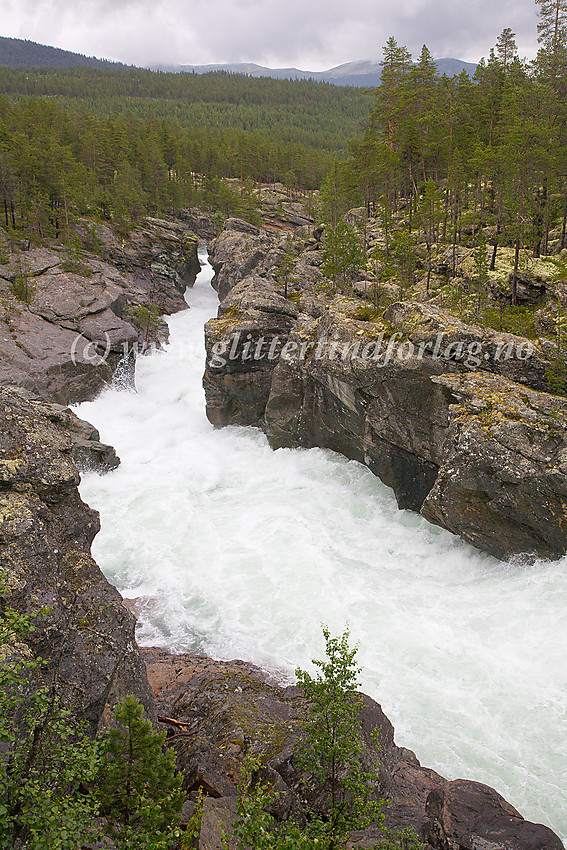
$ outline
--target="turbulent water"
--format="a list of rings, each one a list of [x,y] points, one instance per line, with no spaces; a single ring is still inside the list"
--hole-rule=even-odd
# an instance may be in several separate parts
[[[122,467],[107,476],[86,475],[80,488],[84,499],[101,512],[102,528],[92,550],[108,578],[128,597],[143,597],[138,633],[140,643],[254,661],[286,677],[322,653],[321,622],[339,634],[348,622],[359,649],[363,689],[380,702],[396,728],[397,742],[414,750],[423,763],[450,778],[471,778],[492,785],[529,819],[546,823],[565,838],[567,831],[567,667],[564,647],[567,633],[566,560],[529,567],[495,562],[413,514],[398,511],[392,492],[361,465],[324,450],[270,450],[264,436],[254,429],[230,428],[215,432],[205,418],[201,378],[204,364],[203,323],[216,312],[216,296],[209,285],[211,270],[206,265],[188,297],[191,309],[169,319],[171,340],[167,350],[138,360],[136,393],[110,389],[94,402],[81,405],[78,413],[98,426],[103,440],[116,446]]]

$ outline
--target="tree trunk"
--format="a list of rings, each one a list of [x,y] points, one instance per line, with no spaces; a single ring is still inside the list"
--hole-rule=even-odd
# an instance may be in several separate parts
[[[515,244],[514,267],[513,271],[512,284],[511,302],[515,307],[517,304],[517,275],[519,262],[520,244],[520,238],[517,236]]]

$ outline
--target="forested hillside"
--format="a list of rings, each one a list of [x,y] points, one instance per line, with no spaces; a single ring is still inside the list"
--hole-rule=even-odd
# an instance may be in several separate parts
[[[503,31],[487,61],[482,60],[472,81],[465,72],[452,78],[441,76],[426,46],[415,64],[407,50],[391,38],[383,50],[381,85],[371,92],[302,80],[278,80],[227,74],[166,74],[134,69],[95,70],[86,68],[26,71],[0,70],[0,195],[6,227],[23,227],[39,235],[60,235],[74,214],[115,215],[125,223],[143,212],[153,213],[206,198],[219,209],[253,205],[251,185],[243,202],[235,198],[217,180],[226,177],[262,182],[281,181],[292,189],[311,190],[323,185],[323,213],[332,224],[349,208],[365,205],[382,218],[388,258],[398,242],[398,263],[410,262],[415,236],[422,235],[428,246],[445,241],[457,245],[466,234],[515,247],[517,266],[522,248],[528,247],[537,255],[547,250],[549,228],[560,219],[564,244],[567,219],[566,127],[567,123],[567,45],[565,0],[543,5],[540,20],[541,51],[533,64],[520,62],[511,28]]]
[[[220,72],[203,75],[191,74],[166,74],[136,69],[97,71],[89,69],[49,70],[26,73],[3,68],[0,72],[0,92],[15,100],[25,96],[49,98],[67,109],[86,111],[100,118],[154,120],[164,121],[191,134],[193,149],[204,152],[193,162],[193,170],[224,176],[247,177],[259,180],[279,180],[309,188],[317,187],[333,157],[346,151],[349,139],[361,132],[372,101],[371,96],[364,91],[308,81],[257,79]]]
[[[412,67],[408,51],[391,38],[384,49],[382,79],[364,136],[351,144],[349,161],[336,164],[324,190],[328,219],[333,222],[349,208],[365,204],[382,222],[387,257],[403,269],[413,266],[417,242],[425,242],[430,257],[432,246],[445,242],[456,246],[464,241],[478,247],[487,237],[493,248],[491,269],[500,244],[515,248],[514,282],[524,248],[536,257],[565,246],[567,217],[567,4],[560,0],[540,5],[540,51],[535,62],[526,65],[519,60],[512,29],[503,30],[487,61],[482,60],[472,81],[463,73],[451,79],[436,76],[435,63],[425,46],[418,63]],[[558,223],[561,229],[559,244],[549,245],[549,230]]]
[[[37,43],[32,41],[13,38],[0,37],[0,67],[23,68],[67,68],[84,66],[93,68],[116,67],[123,67],[121,63],[115,63],[93,57],[88,57],[84,55]]]

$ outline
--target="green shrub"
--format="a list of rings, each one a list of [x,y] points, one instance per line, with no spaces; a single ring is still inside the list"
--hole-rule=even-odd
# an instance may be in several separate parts
[[[12,293],[17,300],[28,305],[33,301],[36,288],[34,284],[30,282],[29,278],[25,273],[20,273],[12,280],[11,285]]]
[[[100,745],[88,737],[85,729],[62,704],[53,687],[40,686],[38,675],[41,662],[30,653],[26,641],[34,629],[31,618],[6,607],[0,616],[0,642],[2,649],[0,665],[0,740],[2,744],[2,756],[0,760],[0,848],[33,848],[37,850],[76,850],[83,842],[98,837],[92,822],[98,811],[98,804],[89,787],[97,773],[100,762]]]
[[[313,660],[320,672],[314,677],[299,668],[295,673],[309,703],[310,713],[304,724],[302,740],[297,749],[297,757],[309,783],[305,789],[305,795],[317,799],[317,806],[311,805],[305,814],[304,823],[290,819],[278,824],[266,810],[275,797],[269,788],[261,782],[261,760],[250,756],[246,759],[238,813],[234,831],[240,849],[251,847],[268,850],[299,850],[310,848],[321,850],[338,850],[346,847],[351,831],[365,828],[372,823],[382,823],[384,817],[382,813],[383,801],[376,798],[377,774],[363,770],[361,762],[364,746],[361,724],[362,696],[357,692],[359,671],[355,664],[356,647],[350,649],[348,628],[339,638],[332,637],[325,626],[323,632],[326,645],[326,660]]]

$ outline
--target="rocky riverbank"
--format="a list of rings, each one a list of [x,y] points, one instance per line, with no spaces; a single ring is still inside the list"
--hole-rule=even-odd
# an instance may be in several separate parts
[[[124,607],[119,592],[107,582],[91,555],[91,544],[100,527],[98,514],[82,502],[78,492],[79,474],[74,457],[95,467],[107,452],[98,441],[85,439],[86,425],[67,413],[57,411],[45,404],[28,400],[20,391],[1,388],[0,393],[0,568],[3,585],[2,603],[34,618],[35,628],[29,639],[32,652],[46,661],[40,672],[46,683],[52,683],[67,705],[88,722],[94,732],[108,718],[116,702],[129,693],[140,699],[150,717],[155,717],[152,696],[134,635],[135,619]]]
[[[5,584],[2,603],[35,617],[36,627],[30,638],[30,649],[46,661],[43,674],[77,715],[87,720],[93,733],[107,722],[114,705],[128,693],[138,697],[152,721],[173,733],[170,743],[176,748],[188,795],[185,816],[190,816],[198,788],[205,793],[203,822],[199,842],[200,850],[221,850],[220,826],[229,827],[235,811],[242,756],[249,749],[266,755],[266,779],[282,792],[276,813],[281,818],[299,804],[301,776],[293,752],[306,705],[297,688],[284,688],[245,662],[219,662],[196,656],[173,656],[161,650],[139,650],[135,640],[135,619],[91,557],[90,545],[99,528],[98,514],[83,503],[78,493],[79,468],[111,469],[119,462],[111,448],[101,443],[98,432],[62,406],[76,396],[91,397],[112,377],[112,362],[106,373],[87,362],[74,362],[62,341],[66,330],[102,344],[119,303],[156,303],[163,292],[162,311],[178,308],[184,283],[178,250],[182,232],[175,223],[150,220],[123,246],[112,233],[103,259],[104,230],[98,233],[97,253],[63,261],[56,250],[44,269],[46,249],[26,249],[30,301],[11,302],[16,316],[4,317],[13,346],[4,339],[0,401],[0,564]],[[546,827],[529,823],[491,788],[469,781],[450,782],[421,765],[413,753],[395,744],[393,727],[376,702],[364,697],[365,763],[379,772],[379,793],[390,801],[386,815],[392,829],[412,825],[431,846],[451,850],[481,848],[561,850],[561,841]],[[310,331],[302,326],[329,316],[329,304],[314,292],[303,294],[298,303],[283,296],[267,274],[243,280],[229,291],[221,306],[221,318],[208,327],[208,355],[219,357],[227,329],[237,328],[254,338],[308,340]],[[276,361],[267,356],[256,369],[224,370],[224,385],[215,372],[209,378],[219,394],[215,401],[209,390],[209,416],[216,408],[221,425],[227,409],[224,392],[231,398],[230,421],[264,422],[277,371],[293,364],[280,352]],[[277,232],[251,232],[239,222],[229,227],[235,251],[257,250],[260,264],[275,269],[281,254]],[[349,413],[336,445],[354,454],[359,420],[356,403],[338,374],[328,381],[339,414]],[[517,416],[539,423],[546,415],[550,433],[560,408],[541,408],[536,365],[532,388],[512,399]],[[458,396],[462,407],[475,413],[475,390],[458,368],[449,373],[431,370],[432,385]],[[294,411],[295,388],[291,382],[289,416],[283,403],[272,403],[272,442],[278,444],[275,425],[279,415],[282,445],[293,441],[301,419]],[[19,279],[20,252],[12,252],[0,282],[9,300]],[[339,299],[336,309],[347,335],[365,325],[347,313],[357,306]],[[310,280],[317,280],[317,250],[303,252],[296,264]],[[118,326],[114,350],[139,338],[140,328]],[[357,837],[356,846],[369,846],[381,836],[371,828]],[[41,343],[43,333],[57,335],[57,346],[46,354]],[[41,332],[33,330],[34,349],[20,330],[39,320]],[[95,270],[90,276],[81,267],[69,272],[62,262],[87,263]],[[493,393],[494,418],[501,420],[496,389],[487,385],[483,391]],[[89,315],[100,331],[84,333]],[[371,741],[370,732],[379,728],[380,750]],[[477,411],[478,427],[487,427],[483,410]],[[542,446],[526,437],[536,457]],[[484,381],[501,378],[484,372]],[[226,251],[225,268],[233,255]]]
[[[232,823],[236,810],[241,764],[246,751],[264,756],[263,781],[279,793],[273,814],[282,818],[306,805],[304,779],[294,754],[307,706],[297,687],[282,687],[260,670],[241,661],[221,662],[195,655],[172,655],[160,649],[141,649],[155,698],[157,712],[171,732],[171,742],[188,782],[191,800],[201,788],[205,795],[204,814],[199,847],[203,850],[221,850],[223,833]],[[413,752],[395,744],[394,728],[377,703],[365,695],[361,719],[365,744],[363,759],[366,770],[375,770],[380,780],[377,795],[387,800],[385,826],[395,831],[412,826],[424,841],[441,850],[536,848],[562,849],[561,841],[546,827],[525,821],[518,812],[490,787],[469,780],[448,781],[433,770],[423,767]],[[383,831],[371,827],[353,836],[353,847],[372,847],[384,836]],[[371,734],[377,731],[379,747]]]
[[[546,392],[556,350],[552,341],[527,339],[461,321],[425,292],[418,300],[396,301],[391,292],[387,308],[378,308],[355,296],[326,296],[321,291],[321,246],[312,230],[302,228],[290,286],[282,281],[281,268],[288,244],[277,235],[229,220],[223,233],[212,243],[210,255],[221,300],[218,316],[206,325],[206,366],[204,379],[208,419],[219,428],[228,424],[254,425],[265,430],[273,447],[297,446],[330,448],[366,465],[394,490],[400,508],[413,510],[498,558],[517,556],[555,558],[567,553],[567,401]],[[363,281],[353,288],[362,292],[371,284]]]
[[[183,296],[187,286],[192,286],[200,268],[197,254],[198,240],[183,223],[148,218],[125,238],[103,224],[82,219],[76,226],[76,248],[54,242],[47,247],[33,247],[26,241],[14,248],[0,232],[0,298],[2,305],[0,316],[0,385],[14,384],[45,400],[62,404],[76,403],[92,398],[109,383],[120,364],[128,381],[133,379],[133,364],[137,351],[151,344],[160,344],[167,339],[167,327],[160,317],[187,308]]]

